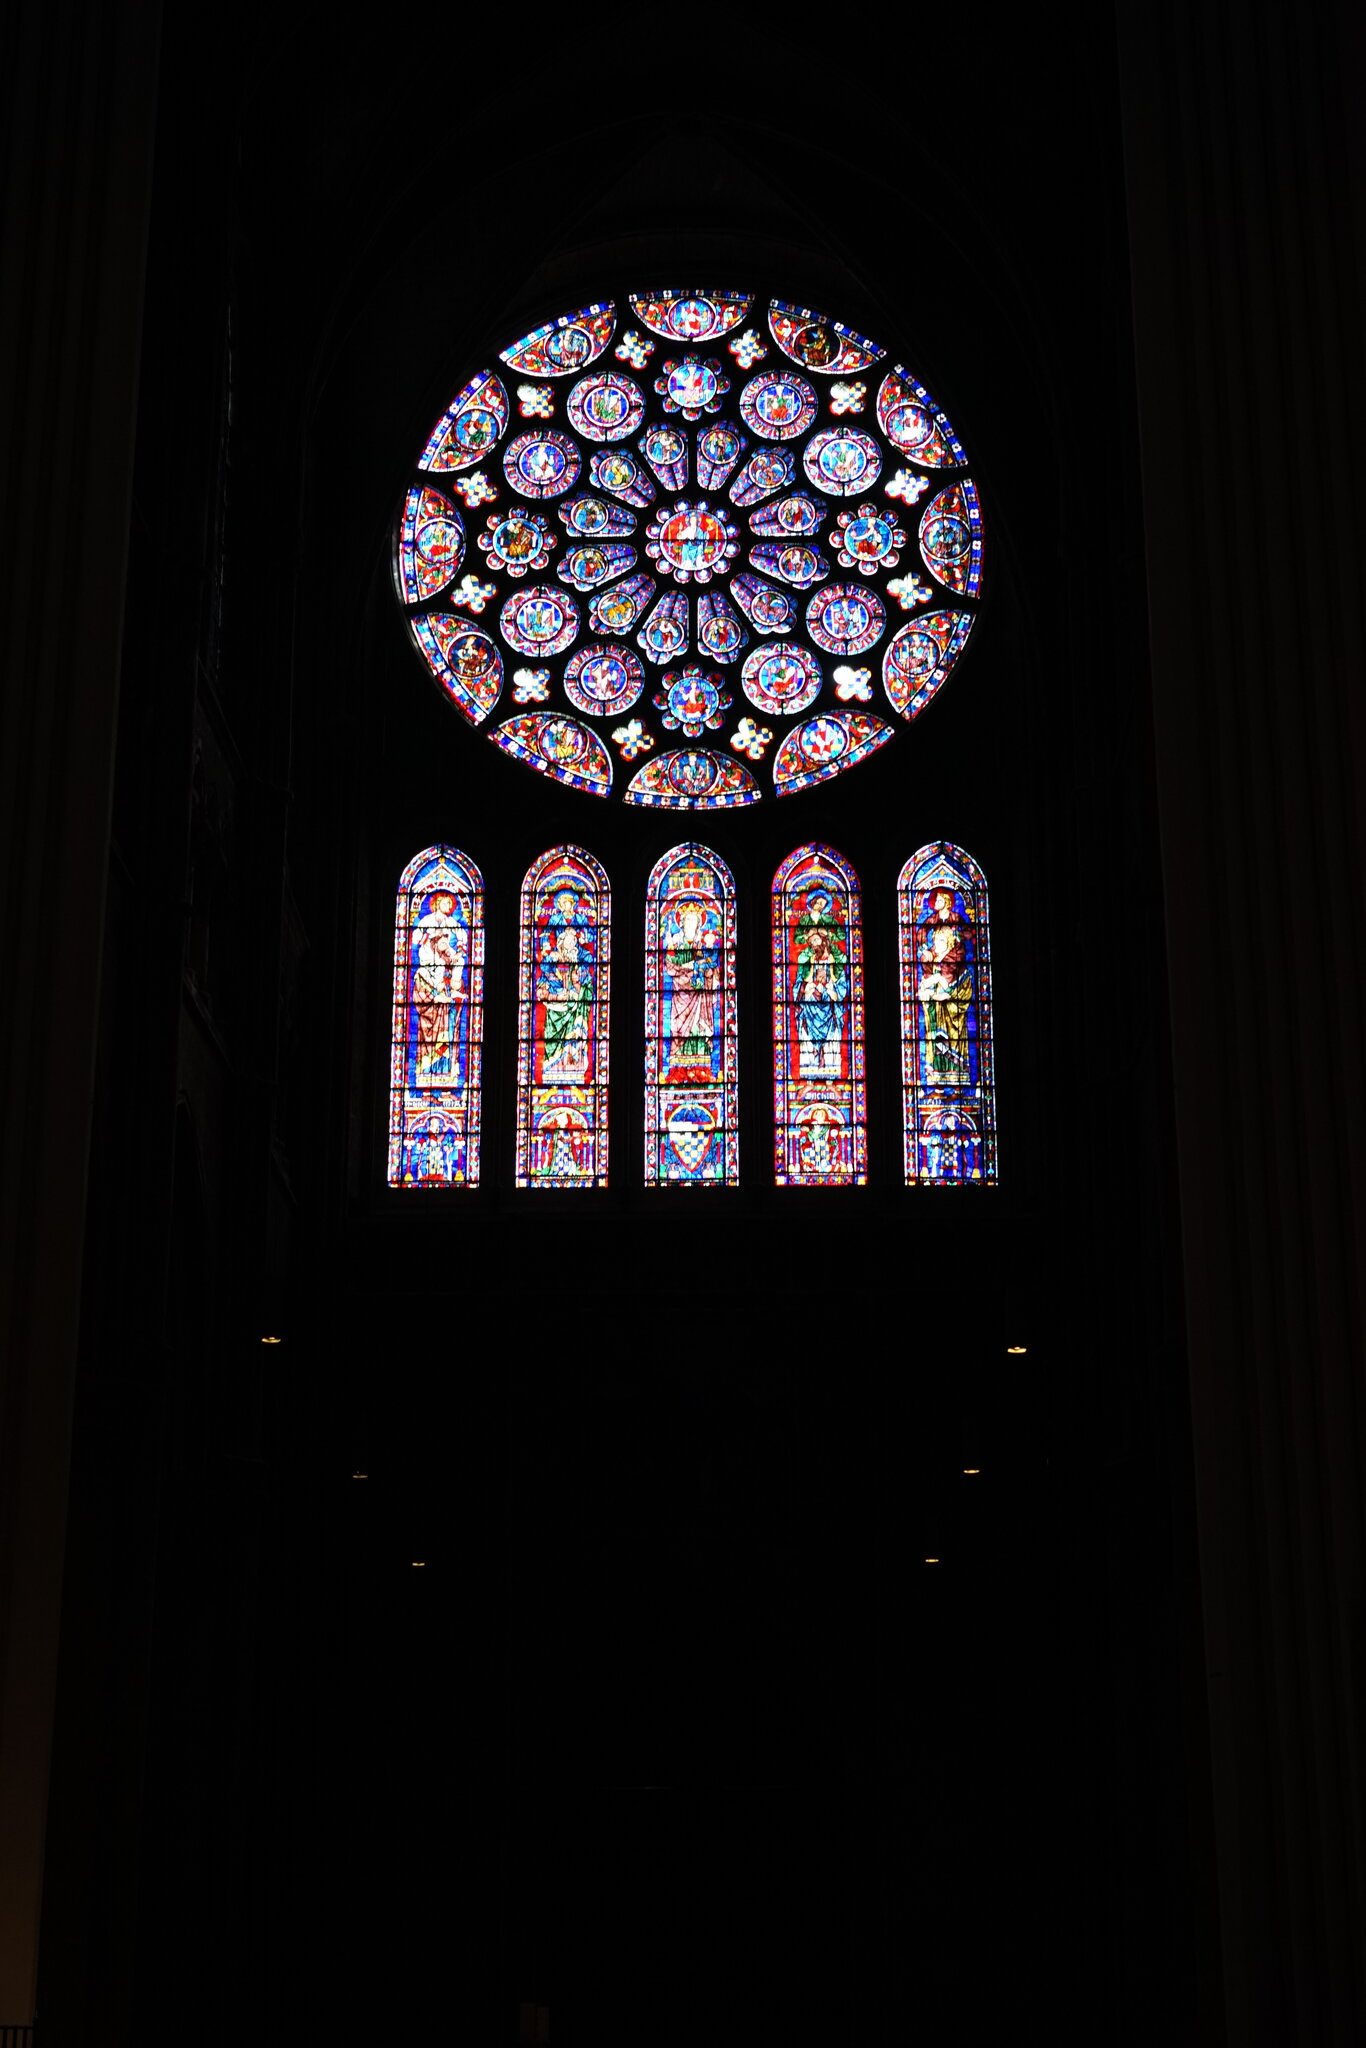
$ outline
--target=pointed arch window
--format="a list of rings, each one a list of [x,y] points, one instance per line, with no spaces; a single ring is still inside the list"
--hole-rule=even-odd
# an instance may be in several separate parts
[[[997,1181],[988,907],[985,877],[972,856],[950,842],[935,842],[918,850],[904,866],[898,884],[905,1169],[908,1184],[951,1185]]]
[[[778,1185],[852,1185],[867,1181],[862,949],[859,886],[854,869],[833,847],[809,845],[798,848],[778,869],[772,888],[775,1111],[775,1178]]]
[[[437,844],[416,855],[400,876],[396,909],[388,1178],[391,1185],[409,1187],[476,1186],[479,1178],[480,1063],[482,1032],[484,941],[483,880],[471,858],[450,845]]]
[[[646,1048],[645,1177],[647,1185],[692,1184],[739,1185],[735,886],[728,865],[707,847],[690,840],[674,847],[656,863],[648,882],[646,918]]]
[[[520,1187],[603,1187],[608,1183],[609,1110],[610,888],[604,868],[583,847],[561,845],[543,854],[526,873],[521,893],[516,1184]]]

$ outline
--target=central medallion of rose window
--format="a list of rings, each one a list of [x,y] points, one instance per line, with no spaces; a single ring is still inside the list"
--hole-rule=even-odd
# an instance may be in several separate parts
[[[459,391],[434,428],[406,491],[394,534],[394,580],[416,651],[460,715],[525,766],[589,794],[675,809],[731,808],[794,794],[865,760],[921,714],[951,672],[974,626],[983,573],[981,505],[955,430],[924,386],[877,343],[817,311],[737,289],[641,291],[565,314],[515,341]]]
[[[677,581],[685,584],[690,580],[703,583],[724,572],[739,550],[736,527],[703,499],[694,505],[684,500],[647,526],[647,553],[663,569],[671,570]]]

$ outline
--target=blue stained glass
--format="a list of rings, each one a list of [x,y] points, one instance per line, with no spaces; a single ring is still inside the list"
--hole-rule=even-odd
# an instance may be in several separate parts
[[[830,846],[810,845],[798,848],[779,868],[772,888],[775,1122],[775,1179],[778,1185],[847,1185],[864,1183],[867,1175],[861,915],[857,876],[848,862]]]

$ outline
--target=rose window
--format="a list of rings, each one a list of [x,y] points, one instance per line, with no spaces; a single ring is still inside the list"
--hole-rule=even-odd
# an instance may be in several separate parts
[[[929,704],[959,657],[974,623],[982,578],[982,525],[977,492],[953,426],[922,385],[878,344],[811,310],[733,290],[644,292],[565,315],[515,342],[457,393],[420,455],[395,531],[395,583],[415,646],[454,707],[502,750],[539,772],[599,796],[683,810],[739,807],[794,793],[847,770],[889,742]]]

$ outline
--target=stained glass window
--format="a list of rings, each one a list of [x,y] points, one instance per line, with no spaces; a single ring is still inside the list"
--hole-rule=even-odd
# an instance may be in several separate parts
[[[411,473],[394,534],[394,582],[414,646],[455,711],[516,761],[579,790],[646,808],[709,810],[745,808],[843,774],[887,744],[930,703],[962,652],[974,622],[984,569],[981,506],[956,429],[925,387],[879,343],[816,310],[740,288],[647,289],[564,313],[512,342],[465,383],[437,422]]]
[[[799,848],[779,867],[772,890],[775,1113],[775,1178],[779,1185],[860,1185],[867,1179],[862,952],[858,878],[849,863],[830,846],[810,845]]]
[[[898,885],[905,1163],[907,1183],[939,1185],[995,1182],[997,1174],[988,909],[985,876],[970,855],[946,841],[922,847],[904,866]]]
[[[434,1188],[477,1185],[479,1172],[480,1067],[483,985],[483,882],[477,866],[461,851],[445,844],[430,847],[412,859],[400,878],[396,910],[388,1179],[393,1186]]]
[[[648,879],[646,921],[646,1052],[645,1175],[647,1184],[738,1185],[736,938],[735,888],[729,868],[714,852],[696,842],[683,842],[661,857]]]
[[[577,846],[559,846],[544,854],[529,870],[522,884],[516,1182],[519,1187],[599,1187],[607,1185],[609,1128],[610,891],[606,873],[592,855]]]

